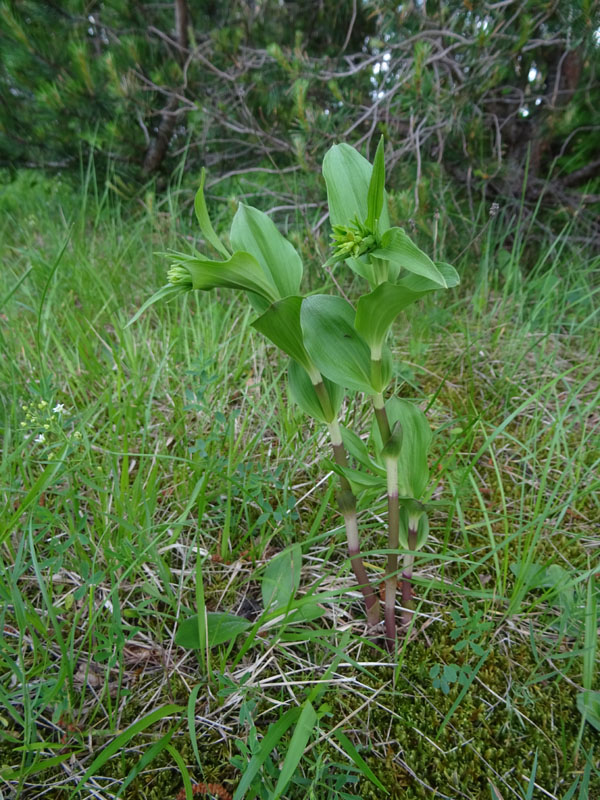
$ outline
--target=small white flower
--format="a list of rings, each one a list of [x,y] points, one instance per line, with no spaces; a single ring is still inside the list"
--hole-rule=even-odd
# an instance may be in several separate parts
[[[41,443],[40,444],[45,442],[45,438],[44,434],[40,434],[33,440],[37,443]]]
[[[56,405],[53,409],[53,413],[57,414],[64,413],[65,409],[65,405],[61,403]]]

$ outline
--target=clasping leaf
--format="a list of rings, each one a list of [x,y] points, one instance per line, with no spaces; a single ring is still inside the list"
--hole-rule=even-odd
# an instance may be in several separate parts
[[[252,325],[284,352],[295,360],[310,373],[315,373],[315,368],[305,348],[300,320],[301,309],[303,298],[298,296],[289,296],[272,304]]]
[[[278,230],[274,223],[267,215],[255,208],[241,203],[233,219],[230,236],[233,249],[250,253],[261,266],[270,283],[276,288],[276,300],[298,294],[303,272],[302,262],[294,247]]]
[[[377,148],[368,189],[366,227],[372,231],[376,231],[378,221],[382,212],[384,203],[385,185],[384,144],[384,139],[382,135]]]
[[[205,167],[201,167],[200,186],[195,196],[194,206],[196,215],[202,232],[207,241],[227,260],[231,255],[214,230],[207,209],[204,193],[204,187],[206,176]]]
[[[326,413],[316,392],[314,384],[305,369],[291,358],[288,369],[288,386],[291,398],[306,414],[325,423],[330,423],[337,415],[341,406],[344,394],[342,387],[323,377],[324,388],[329,398],[330,414]]]
[[[381,247],[373,251],[372,256],[397,263],[402,267],[409,271],[428,278],[442,287],[447,288],[445,277],[431,259],[413,243],[410,238],[402,228],[396,227],[387,230],[382,234]]]
[[[430,292],[442,288],[439,283],[421,275],[411,273],[397,283],[383,282],[370,293],[360,297],[357,304],[355,323],[356,329],[371,347],[372,352],[380,350],[392,324],[401,311]],[[444,263],[438,263],[436,267],[445,280],[447,288],[455,286],[459,283],[458,275],[453,267]]]
[[[257,294],[270,303],[278,299],[277,289],[270,281],[256,259],[249,252],[236,252],[224,261],[217,261],[197,256],[180,253],[172,254],[172,265],[168,275],[170,283],[198,290],[208,290],[219,287],[245,290]]]
[[[351,305],[341,298],[327,295],[313,295],[304,300],[301,311],[301,322],[306,350],[319,371],[333,382],[352,390],[373,394],[381,391],[382,386],[372,386],[371,371],[371,355],[369,345],[357,332],[354,326],[355,312]],[[391,375],[391,358],[388,350],[384,350],[382,377],[383,386],[388,385]]]
[[[427,457],[432,438],[431,430],[427,419],[421,409],[413,403],[405,399],[393,397],[386,402],[386,409],[391,429],[400,421],[403,435],[402,445],[398,459],[398,473],[399,493],[401,497],[419,499],[423,494],[429,479],[429,472]],[[383,446],[378,428],[374,423],[372,435],[378,454],[382,452]]]

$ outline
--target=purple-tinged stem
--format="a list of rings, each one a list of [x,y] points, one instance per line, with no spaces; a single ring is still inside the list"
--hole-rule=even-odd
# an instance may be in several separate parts
[[[344,518],[350,562],[357,581],[363,594],[366,608],[367,620],[370,626],[378,625],[380,618],[380,606],[378,596],[367,575],[360,552],[357,516],[356,511],[356,499],[352,491],[350,484],[345,476],[340,475],[340,490],[337,496],[339,508]],[[338,465],[345,468],[348,464],[346,453],[342,441],[341,432],[336,419],[328,425],[335,459]]]
[[[398,560],[397,551],[399,547],[399,503],[398,480],[398,454],[393,447],[385,459],[386,466],[388,510],[388,551],[385,584],[385,592],[384,615],[387,647],[390,651],[394,650],[397,630],[395,610],[397,586],[397,578]],[[385,452],[387,445],[392,443],[392,434],[382,394],[378,392],[373,399],[374,411]],[[372,361],[371,365],[373,377],[377,378],[381,372],[381,361]]]
[[[384,403],[383,394],[379,393],[373,396],[373,401],[374,411],[382,442],[384,446],[391,437],[391,431],[387,414]],[[377,362],[371,362],[372,365]]]
[[[387,566],[385,584],[385,609],[384,613],[387,644],[389,650],[393,651],[396,639],[396,621],[395,610],[397,583],[398,556],[397,552],[399,545],[399,504],[398,481],[398,462],[396,457],[386,459],[386,465],[388,489],[388,545]]]
[[[409,517],[408,542],[408,547],[409,551],[404,555],[404,565],[402,573],[402,586],[401,591],[403,612],[402,610],[402,623],[407,628],[412,619],[414,606],[413,600],[412,583],[412,578],[415,555],[415,550],[417,541],[418,521]]]
[[[360,547],[356,509],[356,499],[353,493],[349,482],[345,476],[340,475],[340,490],[337,495],[338,505],[344,519],[348,549],[351,565],[356,579],[364,598],[368,625],[373,626],[378,625],[380,620],[380,606],[378,596],[367,575],[363,560],[360,553]],[[312,383],[326,418],[332,420],[328,425],[334,457],[337,464],[344,468],[348,466],[347,456],[343,443],[340,428],[335,416],[326,387],[322,381]]]

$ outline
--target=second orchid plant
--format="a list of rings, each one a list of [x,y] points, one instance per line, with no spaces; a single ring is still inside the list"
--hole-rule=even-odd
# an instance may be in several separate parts
[[[413,403],[389,393],[393,380],[393,359],[387,341],[393,322],[404,309],[430,292],[456,286],[460,281],[453,266],[433,261],[415,245],[403,229],[390,225],[385,187],[384,145],[380,140],[373,165],[346,143],[331,147],[323,162],[332,231],[332,255],[327,265],[344,262],[369,284],[354,306],[339,296],[324,294],[301,295],[302,261],[293,246],[283,237],[267,214],[241,203],[230,226],[229,247],[215,234],[204,199],[204,169],[194,207],[204,238],[222,257],[216,260],[197,254],[173,253],[167,284],[145,303],[138,315],[155,301],[191,290],[205,291],[219,287],[242,290],[258,316],[252,325],[290,357],[288,376],[290,396],[304,412],[327,426],[340,487],[336,499],[345,524],[349,557],[356,582],[363,594],[368,624],[375,627],[381,619],[378,585],[368,575],[361,556],[356,495],[369,503],[387,494],[387,562],[385,574],[384,617],[386,640],[391,648],[396,640],[396,590],[399,576],[398,555],[403,552],[402,585],[403,622],[410,620],[412,604],[411,578],[415,552],[425,544],[429,530],[425,499],[429,476],[427,456],[432,434],[424,413]],[[374,423],[367,441],[339,423],[341,404],[348,393],[362,393],[372,406]]]

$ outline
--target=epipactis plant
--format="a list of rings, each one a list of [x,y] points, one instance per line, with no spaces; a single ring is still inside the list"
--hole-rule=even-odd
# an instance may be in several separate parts
[[[358,298],[355,308],[340,296],[322,294],[300,295],[303,266],[298,253],[263,212],[241,203],[234,217],[229,237],[232,253],[216,234],[210,221],[204,197],[204,169],[194,207],[204,237],[222,257],[218,261],[199,254],[172,253],[167,285],[146,302],[134,319],[154,302],[190,290],[210,290],[218,287],[242,290],[258,315],[253,326],[290,357],[288,377],[290,395],[303,411],[328,427],[335,468],[339,478],[338,505],[344,519],[351,567],[364,597],[368,622],[373,627],[381,621],[378,587],[367,575],[360,550],[356,495],[371,503],[387,492],[388,536],[384,615],[386,638],[391,647],[396,639],[396,594],[399,551],[403,550],[402,597],[404,623],[410,620],[412,604],[411,580],[415,552],[425,544],[429,529],[425,495],[429,478],[427,455],[432,435],[425,415],[415,404],[395,396],[385,397],[392,382],[392,357],[387,341],[392,324],[403,310],[433,290],[452,288],[460,281],[453,266],[431,260],[400,227],[390,225],[385,187],[384,145],[380,140],[373,165],[346,143],[331,147],[323,162],[332,230],[332,255],[327,264],[345,263],[368,283],[369,289]],[[348,393],[362,393],[372,403],[374,422],[368,443],[338,422],[343,397]],[[356,468],[349,465],[348,454],[352,455]]]

